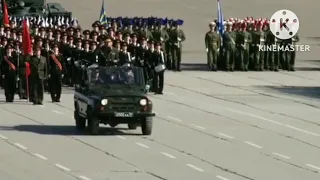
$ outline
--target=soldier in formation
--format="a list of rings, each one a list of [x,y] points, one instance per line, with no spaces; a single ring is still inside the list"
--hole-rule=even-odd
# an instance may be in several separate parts
[[[43,104],[43,93],[46,92],[50,93],[52,102],[60,102],[62,85],[72,86],[83,81],[82,75],[86,67],[92,64],[96,63],[100,66],[112,66],[131,65],[138,66],[143,68],[146,81],[152,88],[153,92],[157,94],[162,94],[164,77],[164,70],[169,70],[180,71],[182,48],[183,41],[185,41],[186,37],[181,27],[183,24],[183,20],[164,19],[151,17],[147,18],[124,18],[120,17],[116,18],[108,18],[108,24],[106,25],[97,21],[92,24],[92,29],[81,29],[77,21],[78,20],[61,17],[56,17],[52,19],[40,17],[30,17],[29,21],[33,51],[31,55],[23,55],[22,42],[22,18],[11,18],[9,27],[0,26],[0,83],[1,87],[5,89],[7,102],[12,102],[16,92],[21,99],[28,99],[36,105]],[[31,75],[26,75],[26,62],[30,63]]]
[[[268,19],[254,19],[249,17],[244,19],[231,18],[223,22],[224,30],[223,34],[219,34],[218,29],[219,24],[217,20],[208,24],[210,29],[205,36],[205,44],[207,55],[207,63],[210,70],[215,71],[218,69],[222,70],[231,71],[237,70],[242,71],[246,71],[250,70],[257,71],[279,71],[279,69],[291,71],[295,71],[294,65],[295,63],[296,53],[295,48],[288,52],[289,47],[300,41],[298,35],[286,40],[282,40],[275,37],[270,30]],[[275,51],[265,48],[260,47],[271,47],[273,46],[280,46],[284,48],[284,50],[277,50]]]

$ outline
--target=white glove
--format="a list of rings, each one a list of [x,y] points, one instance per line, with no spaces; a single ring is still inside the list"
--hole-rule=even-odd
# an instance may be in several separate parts
[[[71,57],[70,57],[66,59],[68,60],[66,61],[71,61]]]
[[[160,40],[163,41],[164,40],[161,36]]]
[[[179,39],[178,37],[178,41],[181,41],[180,37]]]
[[[64,74],[62,74],[62,79],[64,76]]]
[[[5,75],[2,75],[3,80],[5,77]]]
[[[18,76],[17,81],[19,81],[20,80]]]
[[[220,50],[218,47],[217,51],[219,52]]]
[[[206,52],[208,52],[208,48],[206,48]]]
[[[49,74],[48,77],[49,78],[52,76]]]
[[[132,57],[132,60],[135,60],[135,57]]]

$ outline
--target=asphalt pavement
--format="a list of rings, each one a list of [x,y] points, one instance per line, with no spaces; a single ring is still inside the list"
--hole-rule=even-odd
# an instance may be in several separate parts
[[[215,1],[200,0],[202,1],[133,0],[129,2],[121,0],[106,2],[106,8],[111,16],[146,16],[150,15],[174,17],[184,19],[187,38],[184,48],[183,65],[183,72],[166,72],[164,95],[150,95],[156,114],[152,136],[142,136],[140,130],[129,130],[123,125],[113,128],[102,126],[101,135],[93,136],[78,133],[75,129],[73,115],[73,91],[69,88],[64,88],[61,103],[51,103],[49,95],[46,94],[43,106],[35,106],[22,100],[17,100],[12,104],[5,104],[2,91],[0,97],[0,178],[7,180],[27,179],[34,180],[52,179],[71,180],[128,180],[215,180],[304,180],[320,180],[320,122],[318,118],[320,114],[319,61],[317,54],[317,34],[313,28],[302,28],[301,33],[301,43],[310,43],[312,52],[298,54],[297,72],[207,72],[205,66],[205,53],[203,43],[203,37],[210,19],[216,15],[216,6]],[[304,20],[303,27],[308,27],[307,19],[315,15],[316,1],[311,5],[295,1],[288,3],[276,1],[254,1],[255,9],[247,5],[253,1],[246,1],[235,5],[230,2],[223,2],[225,16],[243,17],[248,16],[269,16],[278,9],[289,9],[295,11]],[[99,16],[101,1],[97,0],[88,2],[83,0],[58,1],[71,11],[86,28]]]

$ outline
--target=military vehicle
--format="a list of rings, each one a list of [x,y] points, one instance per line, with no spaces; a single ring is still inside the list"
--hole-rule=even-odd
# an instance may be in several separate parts
[[[83,130],[87,127],[90,134],[95,135],[99,134],[99,124],[111,125],[111,127],[115,127],[119,124],[127,124],[129,129],[135,129],[141,125],[142,135],[150,135],[152,131],[153,118],[156,114],[152,112],[153,105],[150,99],[145,95],[149,88],[145,83],[143,72],[143,69],[139,67],[100,67],[94,64],[88,67],[86,74],[87,76],[83,82],[75,85],[74,104],[74,117],[77,130]]]
[[[32,16],[49,17],[56,17],[60,16],[61,17],[72,18],[72,13],[67,11],[63,8],[61,4],[57,3],[48,3],[47,4],[45,0],[6,0],[7,5],[8,9],[8,13],[10,17],[28,17]],[[0,18],[2,19],[3,14],[1,11]]]

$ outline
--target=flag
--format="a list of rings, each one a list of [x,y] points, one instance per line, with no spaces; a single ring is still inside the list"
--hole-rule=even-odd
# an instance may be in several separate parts
[[[3,15],[3,23],[5,27],[9,27],[9,22],[10,24],[9,20],[9,17],[7,5],[5,1],[6,0],[1,0],[1,4]]]
[[[217,0],[217,4],[218,18],[218,30],[220,35],[222,35],[224,32],[224,23],[223,25],[224,19],[221,6],[220,1],[221,0]]]
[[[102,0],[101,10],[99,20],[101,24],[101,25],[105,25],[106,26],[108,22],[107,21],[107,17],[106,12],[104,6],[104,0]]]
[[[32,51],[31,47],[31,43],[32,45],[31,40],[29,27],[29,23],[28,19],[24,19],[26,20],[23,20],[23,38],[22,43],[23,45],[24,55],[31,55]]]

